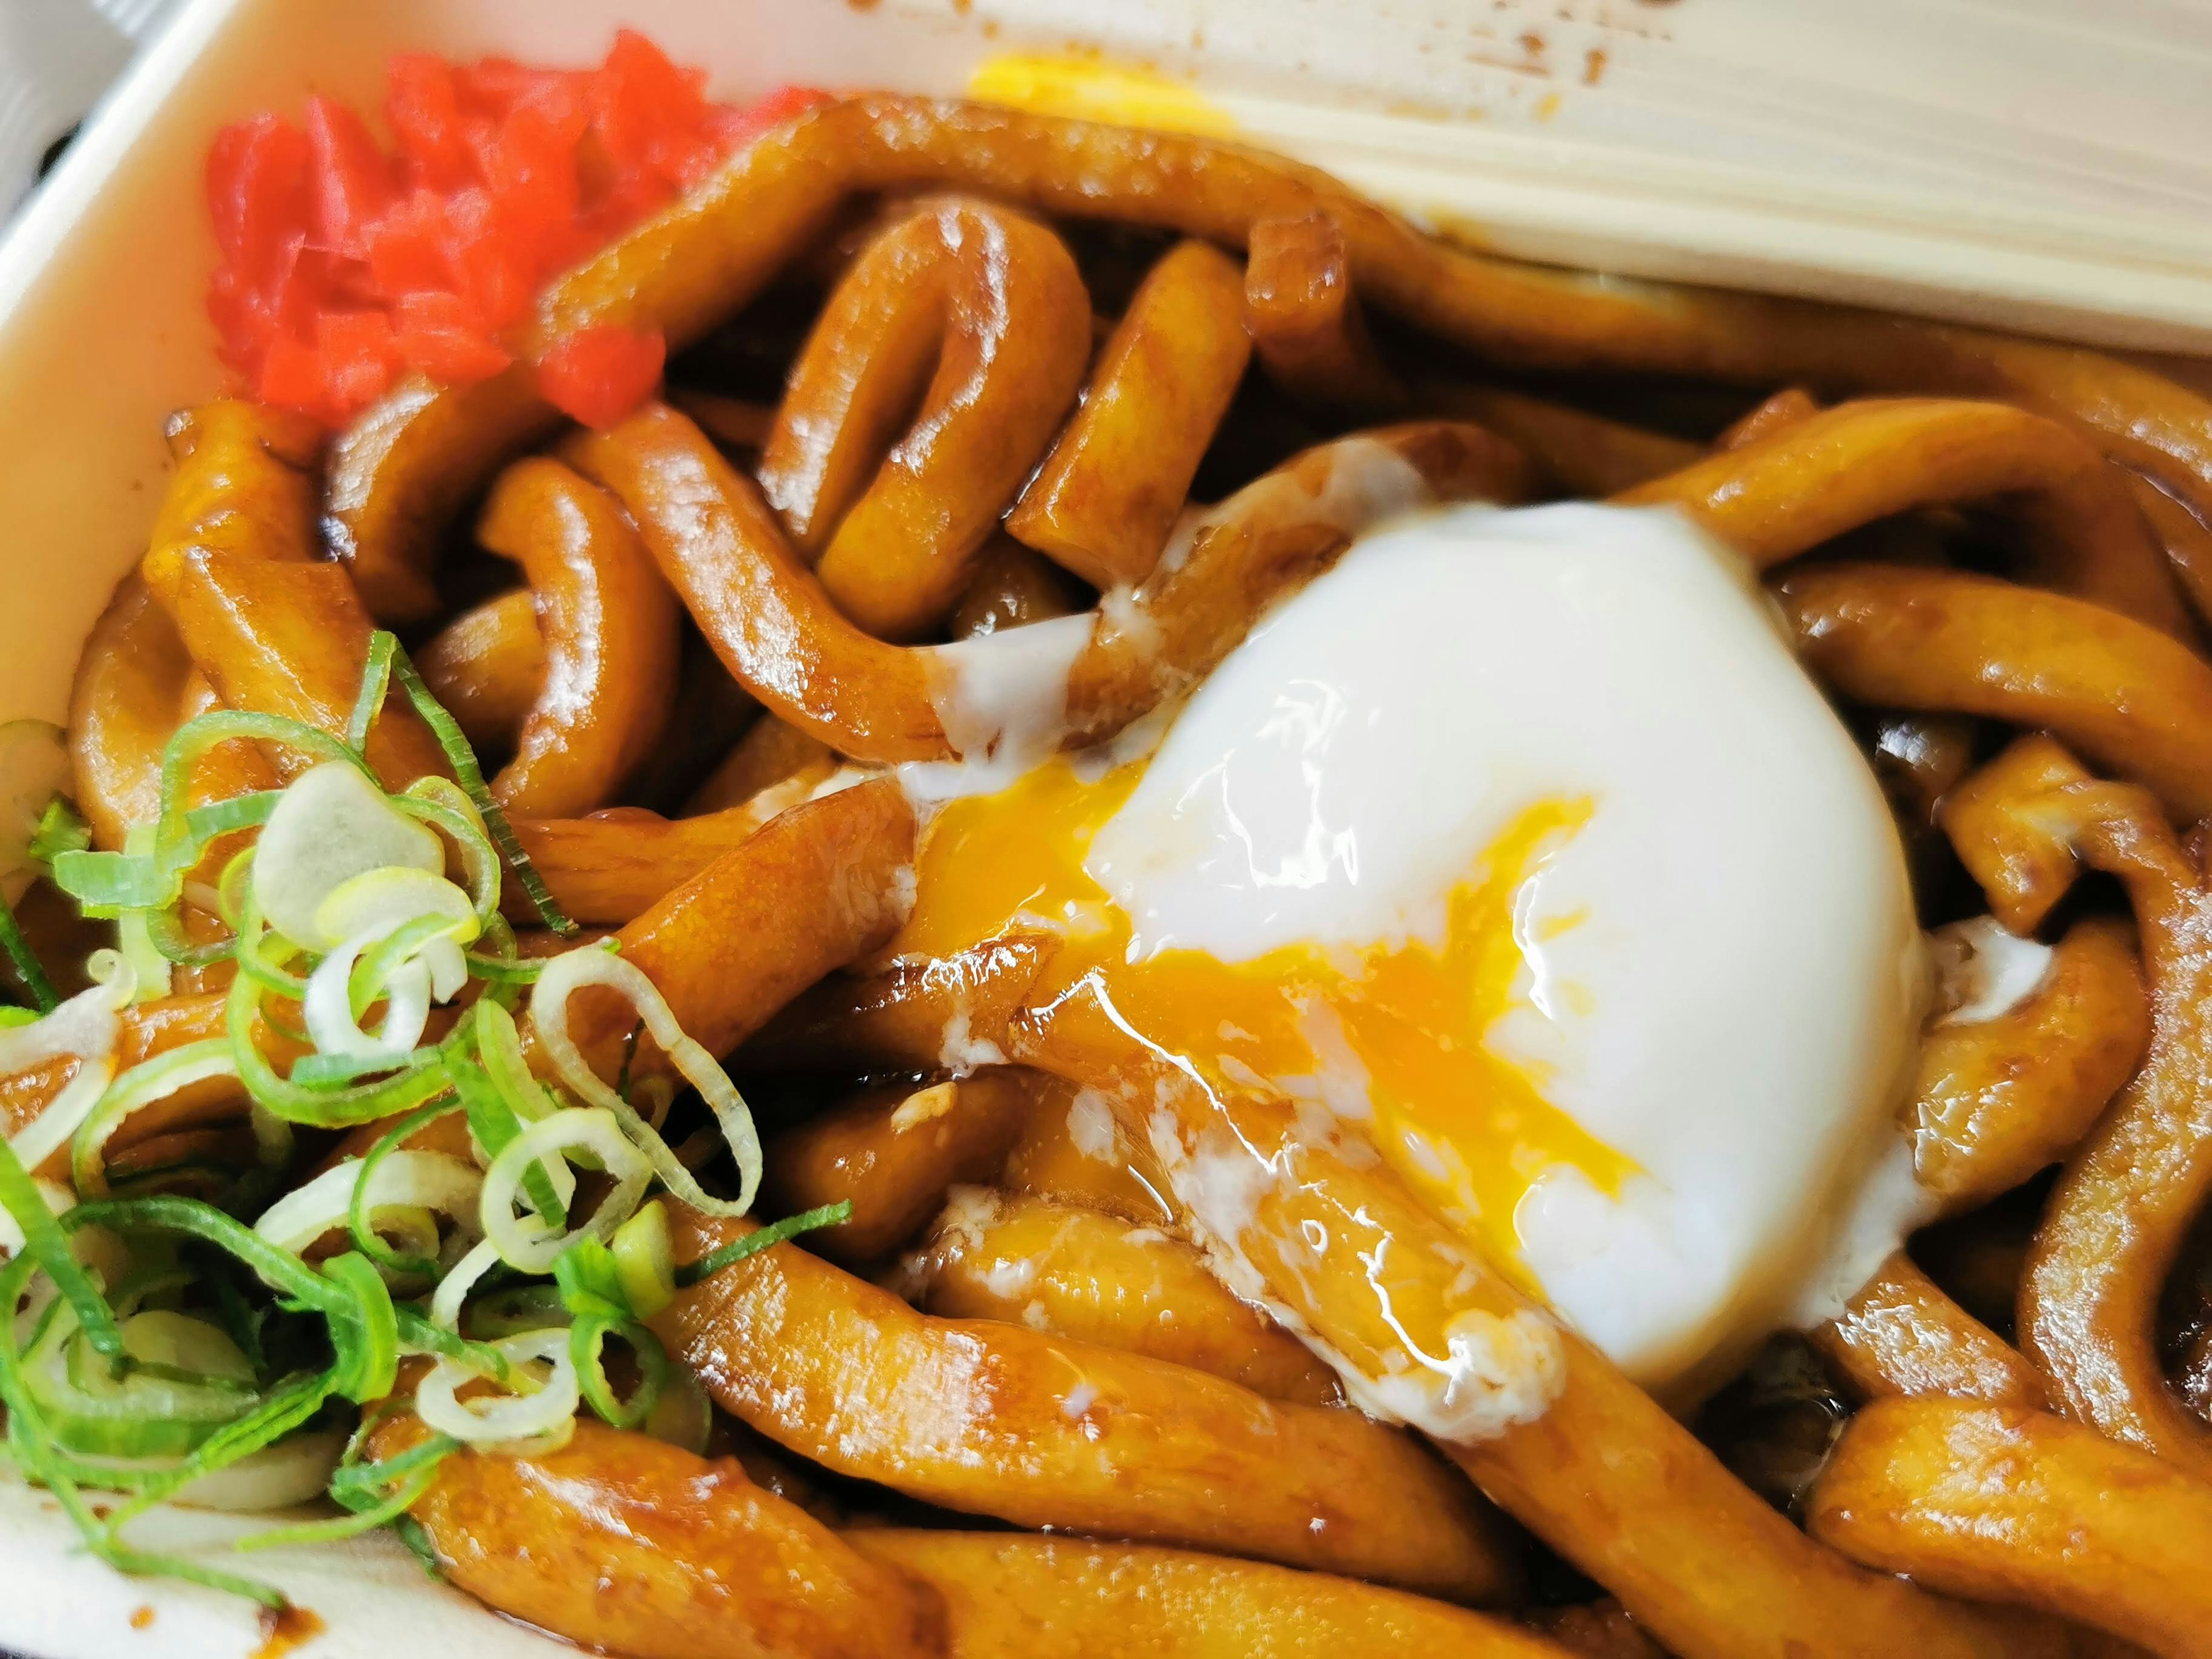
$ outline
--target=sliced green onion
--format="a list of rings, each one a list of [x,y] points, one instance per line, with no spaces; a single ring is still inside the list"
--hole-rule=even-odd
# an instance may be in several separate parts
[[[99,1098],[94,1109],[76,1128],[70,1144],[72,1178],[80,1197],[99,1197],[107,1192],[104,1153],[115,1132],[131,1115],[209,1077],[237,1076],[237,1065],[230,1041],[214,1037],[185,1045],[145,1060],[116,1079]]]
[[[568,1109],[525,1127],[493,1159],[483,1177],[480,1212],[484,1237],[496,1244],[502,1258],[518,1271],[536,1273],[550,1272],[561,1252],[580,1237],[605,1238],[634,1212],[653,1174],[651,1163],[623,1131],[612,1114],[599,1108]],[[536,1216],[518,1217],[514,1207],[526,1169],[547,1156],[580,1146],[599,1156],[615,1184],[581,1227],[565,1233]]]
[[[610,1248],[595,1238],[581,1238],[553,1263],[563,1304],[571,1316],[568,1352],[583,1398],[600,1417],[617,1428],[636,1428],[649,1416],[672,1370],[665,1349],[655,1336],[641,1323],[626,1298],[621,1270]],[[608,1334],[617,1335],[632,1347],[641,1374],[640,1385],[629,1401],[618,1399],[605,1375],[603,1346]]]
[[[392,667],[411,703],[439,741],[460,785],[483,820],[489,835],[545,925],[564,937],[579,932],[577,924],[559,908],[488,787],[471,747],[450,714],[438,702],[395,639]]]
[[[131,1498],[107,1519],[111,1534],[131,1520],[196,1482],[254,1455],[306,1425],[320,1412],[332,1392],[331,1375],[322,1374],[290,1380],[273,1390],[256,1409],[218,1428],[183,1461],[131,1483]]]
[[[762,1174],[762,1150],[750,1110],[726,1073],[704,1048],[683,1030],[667,1001],[641,969],[612,952],[586,947],[568,952],[550,961],[532,997],[530,1017],[542,1048],[564,1084],[579,1097],[611,1113],[648,1158],[668,1191],[704,1213],[720,1218],[743,1217],[753,1204]],[[568,1030],[568,1003],[575,992],[590,984],[614,989],[631,1003],[669,1062],[706,1100],[734,1158],[739,1176],[739,1193],[733,1201],[709,1195],[641,1115],[591,1069]]]
[[[0,895],[0,943],[40,1014],[50,1013],[58,1006],[59,999],[54,987],[21,927],[11,905]]]
[[[390,1274],[437,1279],[439,1262],[422,1256],[404,1256],[387,1249],[371,1224],[370,1196],[376,1188],[376,1178],[381,1166],[411,1135],[459,1108],[450,1104],[432,1103],[407,1115],[380,1136],[363,1158],[347,1210],[347,1226],[356,1248]],[[459,1195],[453,1213],[465,1224],[474,1218],[469,1206],[482,1188],[479,1179],[465,1195]]]
[[[470,1328],[481,1338],[493,1339],[525,1331],[563,1327],[570,1321],[556,1285],[538,1281],[494,1291],[477,1302],[469,1311]]]
[[[650,1329],[635,1321],[594,1315],[577,1318],[568,1329],[569,1357],[583,1401],[601,1418],[617,1429],[640,1428],[653,1413],[674,1368],[663,1345]],[[617,1397],[605,1372],[603,1354],[605,1338],[612,1334],[630,1346],[641,1376],[629,1401]]]
[[[434,775],[416,780],[392,801],[396,809],[447,836],[459,854],[478,915],[487,930],[498,915],[502,888],[501,858],[472,801],[453,781]]]
[[[92,1276],[70,1249],[64,1231],[12,1147],[0,1141],[0,1207],[8,1211],[24,1242],[21,1260],[34,1262],[53,1282],[69,1304],[87,1340],[112,1370],[119,1370],[126,1358],[119,1328]],[[0,1309],[11,1313],[16,1301],[10,1297]],[[0,1340],[0,1349],[9,1346]]]
[[[358,1252],[346,1252],[323,1263],[322,1276],[351,1293],[349,1306],[343,1311],[331,1310],[331,1326],[333,1345],[339,1352],[332,1378],[337,1393],[359,1404],[390,1394],[396,1380],[399,1340],[396,1314],[389,1291],[374,1264]]]
[[[614,1233],[609,1248],[623,1300],[634,1318],[649,1320],[672,1302],[677,1289],[673,1249],[665,1205],[656,1199],[647,1203]]]
[[[495,1159],[520,1132],[521,1121],[512,1104],[485,1071],[462,1052],[449,1053],[445,1063],[458,1095],[465,1105],[471,1132],[488,1163]],[[523,1176],[523,1193],[533,1210],[553,1228],[567,1225],[567,1206],[574,1191],[574,1178],[565,1159],[556,1156],[532,1166]]]
[[[356,702],[348,720],[345,735],[347,744],[356,754],[364,754],[369,730],[387,695],[389,679],[397,640],[392,634],[379,629],[371,635],[362,683]]]
[[[354,1082],[362,1078],[383,1074],[404,1066],[427,1064],[441,1058],[441,1049],[435,1046],[422,1046],[395,1059],[383,1054],[366,1056],[313,1053],[301,1056],[292,1066],[289,1080],[313,1088],[332,1089]]]
[[[498,1246],[488,1238],[478,1242],[438,1281],[427,1313],[431,1324],[442,1329],[458,1332],[463,1306],[470,1291],[485,1273],[502,1264]]]
[[[527,1392],[461,1401],[457,1390],[477,1375],[441,1358],[416,1389],[416,1413],[428,1427],[474,1447],[512,1446],[541,1441],[569,1430],[582,1393],[569,1352],[569,1333],[564,1329],[520,1334],[490,1345],[512,1367],[517,1384],[531,1376],[527,1367],[543,1364],[548,1374]]]
[[[256,849],[252,888],[262,915],[285,938],[313,950],[328,950],[344,935],[325,931],[319,920],[322,905],[354,878],[380,870],[406,868],[442,880],[447,860],[444,846],[436,835],[399,808],[368,775],[350,763],[318,765],[292,781],[264,827]]]
[[[54,884],[77,902],[87,915],[112,915],[125,909],[162,908],[173,901],[181,886],[181,878],[167,875],[151,856],[108,851],[71,851],[58,855],[53,864]]]
[[[93,1114],[113,1076],[114,1059],[120,1036],[119,1010],[130,1001],[136,986],[135,974],[112,952],[96,952],[88,966],[94,971],[96,984],[30,1023],[0,1030],[0,1074],[21,1073],[52,1060],[74,1056],[80,1062],[71,1079],[35,1115],[8,1138],[15,1153],[27,1168],[36,1169],[69,1141],[86,1118]]]
[[[497,1005],[478,1007],[474,1016],[477,1043],[487,1073],[519,1116],[527,1121],[538,1121],[551,1115],[556,1105],[548,1091],[532,1073],[522,1049],[520,1030],[510,1012]]]
[[[849,1200],[806,1211],[763,1227],[676,1271],[678,1286],[688,1288],[758,1252],[813,1230],[849,1222],[854,1208]]]
[[[118,918],[117,950],[131,968],[139,1000],[169,996],[173,984],[172,963],[154,939],[150,918],[167,913],[155,908],[134,908],[123,911]]]
[[[493,1345],[464,1340],[456,1330],[442,1328],[407,1305],[395,1304],[395,1312],[403,1352],[410,1354],[437,1356],[449,1359],[479,1376],[504,1382],[510,1373],[507,1363]]]
[[[222,1428],[248,1414],[260,1403],[249,1363],[214,1326],[167,1311],[142,1312],[120,1325],[130,1369],[118,1376],[108,1376],[105,1362],[83,1360],[84,1334],[67,1304],[62,1303],[23,1356],[24,1377],[47,1431],[60,1447],[76,1454],[135,1458],[188,1455]],[[186,1342],[193,1358],[222,1369],[193,1370],[181,1361]]]
[[[50,867],[54,859],[63,854],[88,849],[91,841],[89,827],[68,797],[58,793],[49,799],[27,848],[27,857],[33,866]]]
[[[331,1128],[347,1127],[411,1110],[451,1086],[442,1063],[437,1060],[407,1067],[380,1080],[336,1089],[311,1087],[279,1075],[254,1042],[253,1024],[260,1009],[261,988],[249,974],[241,973],[231,988],[227,1006],[228,1030],[241,1078],[252,1097],[275,1115],[290,1122]]]
[[[472,1167],[443,1152],[399,1148],[395,1142],[371,1164],[369,1158],[347,1158],[283,1196],[254,1222],[254,1235],[278,1249],[298,1255],[330,1231],[359,1224],[363,1231],[374,1226],[378,1213],[387,1209],[423,1209],[454,1217],[466,1232],[474,1235],[482,1177]],[[433,1107],[411,1117],[424,1121],[443,1109]],[[434,1278],[435,1263],[418,1264],[418,1269]],[[416,1121],[401,1126],[411,1134]]]
[[[180,916],[174,911],[156,909],[128,911],[121,920],[141,929],[149,944],[165,962],[174,966],[201,967],[229,958],[235,951],[234,937],[194,943],[186,936]]]

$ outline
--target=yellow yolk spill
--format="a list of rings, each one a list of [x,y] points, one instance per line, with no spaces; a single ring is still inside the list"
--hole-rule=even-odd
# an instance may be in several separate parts
[[[1229,136],[1236,131],[1234,119],[1190,87],[1152,71],[1074,57],[1008,52],[987,60],[972,73],[966,90],[970,99],[1034,113],[1208,137]]]
[[[1589,818],[1589,801],[1545,801],[1523,811],[1449,896],[1442,948],[1416,940],[1348,951],[1298,944],[1233,965],[1193,949],[1167,948],[1130,962],[1131,921],[1084,867],[1093,837],[1130,797],[1143,768],[1129,765],[1087,784],[1067,759],[1055,759],[997,793],[951,801],[930,824],[917,858],[916,908],[888,954],[921,957],[949,956],[1009,932],[1054,932],[1066,940],[1036,991],[1040,1000],[1091,976],[1134,1030],[1164,1050],[1184,1056],[1218,1091],[1267,1091],[1356,1119],[1346,1127],[1369,1140],[1419,1196],[1533,1290],[1521,1261],[1516,1209],[1539,1175],[1561,1164],[1580,1170],[1601,1191],[1613,1194],[1635,1167],[1545,1099],[1538,1079],[1489,1049],[1483,1036],[1510,1008],[1525,961],[1514,900],[1530,877]]]

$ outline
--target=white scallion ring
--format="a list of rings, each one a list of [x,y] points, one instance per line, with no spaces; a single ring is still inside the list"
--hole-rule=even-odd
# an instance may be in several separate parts
[[[725,1070],[701,1044],[684,1032],[669,1005],[647,976],[633,963],[600,947],[586,946],[563,954],[546,963],[532,994],[529,1015],[544,1054],[572,1092],[614,1115],[652,1164],[670,1193],[705,1214],[741,1217],[751,1209],[762,1174],[762,1150],[750,1110]],[[706,1100],[734,1157],[739,1176],[739,1191],[735,1200],[717,1200],[706,1193],[652,1127],[591,1068],[568,1032],[568,1002],[578,989],[594,985],[614,990],[629,1000],[672,1065]]]
[[[372,1176],[364,1208],[372,1227],[383,1212],[432,1211],[451,1217],[465,1232],[476,1233],[483,1178],[468,1164],[445,1153],[402,1148],[380,1159]],[[295,1253],[302,1251],[330,1231],[345,1229],[364,1160],[349,1158],[276,1201],[255,1223],[255,1232],[272,1245]]]
[[[555,1259],[571,1243],[584,1236],[605,1239],[635,1211],[653,1174],[653,1164],[623,1132],[614,1114],[600,1108],[572,1108],[528,1125],[495,1156],[483,1176],[479,1215],[483,1232],[510,1267],[526,1273],[550,1273]],[[527,1170],[542,1158],[577,1147],[595,1154],[616,1184],[582,1226],[563,1233],[552,1231],[534,1213],[518,1215],[516,1205]]]
[[[569,1334],[564,1328],[518,1334],[491,1344],[520,1377],[528,1376],[526,1367],[542,1364],[550,1368],[533,1391],[525,1394],[496,1393],[463,1401],[457,1395],[462,1386],[484,1382],[478,1374],[450,1358],[441,1358],[416,1388],[416,1413],[428,1427],[482,1449],[534,1442],[572,1422],[581,1399],[579,1382],[569,1352]]]

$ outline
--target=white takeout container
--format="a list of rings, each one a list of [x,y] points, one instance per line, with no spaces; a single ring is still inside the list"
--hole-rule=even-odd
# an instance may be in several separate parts
[[[2212,24],[2161,10],[2159,26],[2191,38],[2079,28],[2062,7],[2013,0],[2016,27],[1978,37],[1905,0],[1838,9],[1803,0],[192,0],[119,85],[0,248],[0,717],[61,716],[81,640],[142,544],[166,477],[162,417],[222,386],[201,298],[214,255],[200,183],[206,144],[222,123],[323,91],[377,106],[386,57],[399,47],[573,64],[597,59],[617,21],[645,29],[679,61],[708,65],[718,95],[739,98],[786,82],[957,93],[979,63],[1012,47],[1101,46],[1197,82],[1249,139],[1328,166],[1358,185],[1498,250],[1636,272],[1819,295],[2172,352],[2212,349],[2212,112],[2173,45],[2212,46]],[[246,1659],[261,1640],[250,1607],[187,1585],[123,1579],[83,1555],[52,1500],[0,1475],[0,1646],[31,1659]],[[341,1547],[222,1559],[283,1585],[328,1626],[304,1651],[320,1659],[538,1654],[569,1649],[482,1612],[381,1535]],[[260,1523],[174,1511],[149,1517],[137,1536],[155,1549],[214,1544]]]

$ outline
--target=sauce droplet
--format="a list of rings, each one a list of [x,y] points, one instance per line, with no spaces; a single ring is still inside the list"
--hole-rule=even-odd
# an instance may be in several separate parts
[[[311,1610],[289,1603],[282,1608],[264,1610],[261,1616],[261,1626],[264,1640],[250,1659],[281,1659],[326,1630],[324,1621]]]

